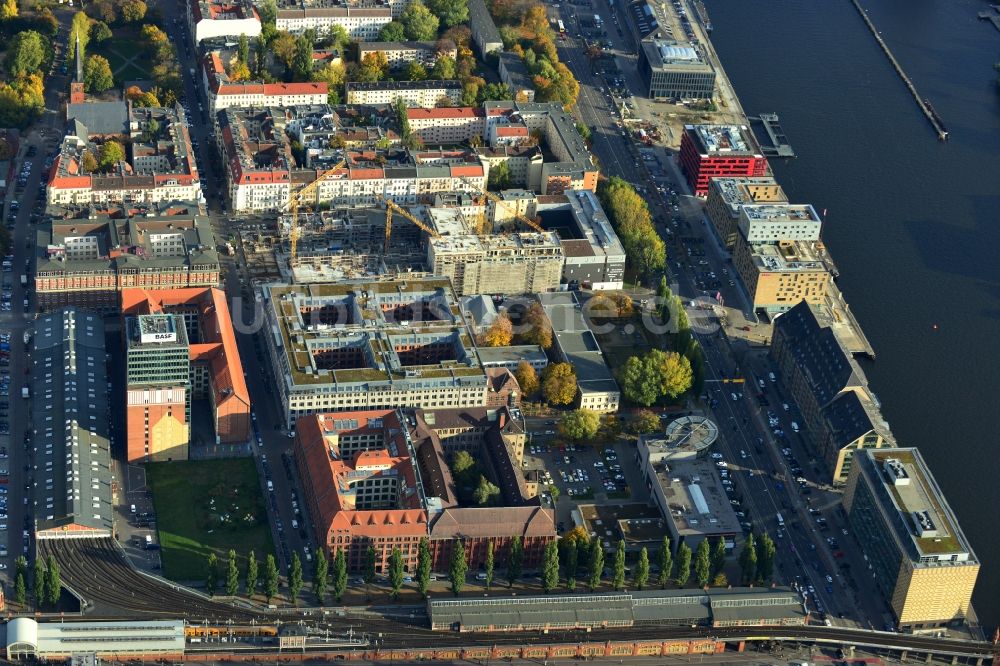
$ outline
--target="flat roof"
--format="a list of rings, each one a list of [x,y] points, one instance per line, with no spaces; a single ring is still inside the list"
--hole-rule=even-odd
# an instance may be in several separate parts
[[[762,156],[749,127],[745,125],[704,124],[685,125],[685,130],[695,141],[700,153],[712,156],[747,155]]]
[[[787,203],[788,199],[783,189],[773,177],[730,177],[720,178],[716,177],[709,180],[709,192],[717,191],[723,202],[729,209],[730,214],[735,217],[739,215],[740,207],[747,204],[752,204],[759,200],[758,189],[766,188],[775,193],[763,200],[774,203]]]
[[[682,43],[669,40],[646,39],[640,43],[646,59],[654,70],[677,71],[702,71],[709,73],[714,71],[699,47],[689,43]]]
[[[711,536],[736,534],[741,532],[740,522],[724,489],[718,469],[711,460],[699,459],[674,460],[652,464],[652,470],[666,500],[669,518],[680,536]]]
[[[901,534],[900,526],[906,526],[905,537],[912,543],[920,564],[931,566],[940,563],[974,564],[977,559],[944,495],[919,452],[916,448],[885,448],[881,449],[862,449],[855,453],[855,465],[859,456],[865,459],[868,478],[885,489],[887,497],[891,498],[891,506],[883,504],[885,510],[897,514],[890,523],[896,528],[897,535]],[[907,547],[906,551],[912,558],[912,552]]]
[[[544,309],[553,329],[553,335],[560,351],[570,364],[574,367],[581,391],[612,392],[619,389],[613,374],[607,365],[596,338],[586,322],[574,295],[570,292],[539,293],[538,298]]]
[[[751,244],[750,249],[753,262],[758,272],[765,273],[828,272],[826,265],[821,259],[816,247],[818,243],[811,241],[780,241],[767,243]]]
[[[547,364],[548,360],[543,348],[538,345],[514,345],[502,347],[483,347],[479,349],[479,355],[484,364],[489,365],[507,364],[524,360],[530,362],[539,362]]]
[[[645,447],[649,452],[649,457],[656,460],[684,454],[695,454],[711,446],[717,440],[719,431],[714,421],[702,416],[695,415],[678,418],[670,422],[662,433],[654,433],[642,435],[639,441],[639,445]]]

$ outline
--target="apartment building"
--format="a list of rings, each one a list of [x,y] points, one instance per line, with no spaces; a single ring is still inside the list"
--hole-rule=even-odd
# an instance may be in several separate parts
[[[800,241],[748,242],[741,236],[737,242],[733,257],[733,263],[755,308],[774,313],[785,312],[803,300],[814,305],[820,305],[826,301],[832,276],[822,258],[818,243]]]
[[[710,179],[720,177],[762,177],[768,175],[767,162],[750,127],[743,125],[702,125],[685,125],[681,143],[679,161],[691,189],[699,197],[707,196]]]
[[[807,204],[770,203],[745,204],[740,207],[737,225],[741,238],[750,244],[784,241],[797,241],[814,242],[820,239],[822,221],[812,206]]]
[[[366,56],[373,54],[384,55],[391,71],[396,71],[403,69],[411,62],[419,62],[430,71],[440,57],[447,57],[455,60],[458,54],[457,47],[453,41],[445,39],[436,41],[413,41],[391,42],[367,41],[358,44],[358,61],[363,62]]]
[[[535,102],[535,91],[533,78],[521,56],[513,52],[505,52],[498,53],[498,69],[501,81],[511,88],[514,99],[520,102]]]
[[[205,56],[202,66],[203,83],[212,113],[234,107],[253,107],[260,108],[326,104],[328,100],[328,84],[323,82],[277,83],[265,83],[261,81],[231,81],[224,63],[228,61],[232,54],[219,50],[213,50]]]
[[[554,233],[520,232],[503,235],[479,235],[457,208],[430,208],[425,211],[431,225],[439,235],[427,239],[427,265],[433,275],[447,276],[458,296],[470,296],[483,293],[520,294],[554,291],[559,287],[563,265],[563,252],[558,235]]]
[[[486,128],[485,111],[477,107],[453,107],[425,108],[416,107],[407,109],[406,113],[411,132],[417,136],[427,145],[452,145],[469,142],[474,137],[484,137]]]
[[[200,178],[191,145],[187,126],[183,121],[179,106],[172,108],[134,108],[129,105],[123,133],[92,138],[90,130],[79,119],[69,123],[47,181],[47,204],[52,205],[80,205],[114,203],[154,203],[164,201],[200,201],[202,197]],[[118,140],[125,149],[125,159],[105,173],[87,172],[84,157],[88,154],[96,159],[101,144],[110,140]]]
[[[243,34],[252,39],[261,36],[261,20],[250,0],[189,0],[186,4],[188,25],[195,44],[204,40],[222,38],[237,38]]]
[[[246,212],[275,211],[284,208],[288,203],[291,192],[291,172],[294,163],[287,137],[276,127],[270,111],[251,108],[228,108],[218,114],[218,141],[223,161],[227,169],[228,195],[232,211]]]
[[[291,429],[300,417],[318,413],[393,407],[403,405],[425,408],[481,407],[487,402],[487,380],[472,336],[464,322],[450,283],[443,278],[401,277],[378,280],[346,280],[333,284],[291,285],[272,284],[262,287],[260,300],[271,335],[265,337],[279,402],[283,408],[286,427]]]
[[[485,0],[468,0],[469,16],[469,25],[472,35],[472,39],[478,50],[481,57],[485,59],[488,54],[503,50],[503,42],[498,29],[486,5]]]
[[[224,291],[211,289],[127,289],[122,292],[123,329],[125,333],[127,458],[131,462],[144,462],[188,459],[191,439],[191,400],[205,400],[212,414],[213,436],[210,440],[218,444],[245,444],[251,440],[250,400]]]
[[[980,568],[980,563],[959,525],[958,520],[917,448],[889,448],[859,451],[845,489],[844,504],[855,540],[860,544],[873,575],[871,583],[894,612],[897,630],[917,633],[943,627],[963,625],[968,619],[972,594]]]
[[[393,20],[394,15],[391,6],[366,6],[339,4],[331,2],[307,2],[278,7],[276,25],[277,30],[289,32],[296,35],[301,34],[307,30],[313,30],[320,34],[327,34],[333,26],[341,26],[354,41],[374,41],[378,39],[382,28]]]
[[[793,397],[803,416],[803,432],[822,456],[833,483],[842,484],[851,470],[852,460],[857,451],[893,445],[893,439],[889,427],[880,414],[877,400],[862,370],[838,341],[830,325],[822,323],[813,307],[803,301],[775,320],[770,353],[777,366],[783,384]]]
[[[217,286],[220,281],[220,265],[214,237],[208,219],[200,216],[195,204],[173,203],[152,204],[69,206],[49,206],[46,212],[50,220],[39,225],[36,233],[34,286],[39,310],[48,311],[68,306],[74,306],[106,314],[118,311],[120,290],[133,287],[164,289]]]
[[[360,82],[347,82],[345,86],[347,104],[382,105],[391,104],[401,99],[409,107],[436,108],[440,102],[446,100],[448,105],[456,105],[460,103],[462,91],[461,83],[456,80],[427,80],[414,82],[398,81]]]
[[[766,203],[780,204],[789,202],[787,197],[779,184],[772,177],[742,178],[723,178],[715,177],[710,179],[706,205],[706,213],[718,235],[728,249],[732,249],[735,245],[739,234],[738,224],[740,217],[740,210],[743,205]]]
[[[284,132],[302,145],[305,158],[303,165],[307,168],[326,169],[336,165],[342,160],[342,150],[374,150],[379,146],[399,149],[401,142],[399,123],[392,109],[384,106],[372,107],[321,104],[314,106],[300,105],[283,109],[281,115],[275,117],[276,126],[283,127]],[[330,148],[340,143],[344,148]]]

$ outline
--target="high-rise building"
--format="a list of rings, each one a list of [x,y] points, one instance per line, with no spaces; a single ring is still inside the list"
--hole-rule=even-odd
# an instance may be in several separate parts
[[[891,607],[899,630],[916,631],[963,624],[968,616],[971,597],[980,565],[941,490],[916,447],[866,450],[855,453],[854,463],[845,491],[844,504],[854,536],[864,552],[873,574],[872,583]]]
[[[217,289],[190,289],[156,290],[126,289],[121,293],[125,335],[127,404],[126,408],[128,461],[186,460],[191,439],[192,405],[193,400],[205,401],[210,409],[216,444],[245,444],[251,437],[250,402],[229,313],[223,292]]]
[[[767,162],[749,126],[740,125],[705,125],[686,125],[682,136],[679,160],[692,191],[698,196],[705,197],[708,192],[710,179],[720,177],[760,177],[768,174]]]

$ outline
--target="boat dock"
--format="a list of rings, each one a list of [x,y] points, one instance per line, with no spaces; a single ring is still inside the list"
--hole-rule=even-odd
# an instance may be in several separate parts
[[[751,118],[751,120],[760,120],[772,145],[761,145],[762,152],[769,157],[795,157],[795,153],[787,140],[787,138],[780,124],[778,115],[773,113],[763,113],[757,118]]]
[[[978,16],[980,20],[987,20],[991,22],[997,30],[1000,30],[1000,5],[992,5],[994,12],[985,11],[979,12]]]
[[[858,0],[851,0],[867,26],[898,74],[906,85],[916,101],[921,111],[927,118],[937,134],[939,140],[944,141],[948,139],[948,131],[943,122],[927,99],[921,97],[913,83],[882,38],[875,26]]]

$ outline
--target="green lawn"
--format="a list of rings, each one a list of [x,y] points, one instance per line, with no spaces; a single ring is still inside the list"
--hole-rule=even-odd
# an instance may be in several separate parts
[[[260,487],[254,461],[248,458],[156,463],[146,464],[147,483],[152,488],[164,575],[173,580],[204,580],[209,553],[214,551],[219,559],[221,573],[229,548],[235,549],[239,556],[241,573],[244,567],[243,560],[251,549],[255,550],[257,559],[262,562],[267,554],[273,554],[274,550],[267,518],[267,506]]]
[[[116,38],[107,41],[103,44],[92,47],[92,52],[103,56],[108,59],[113,74],[117,83],[132,80],[142,80],[151,78],[150,70],[151,64],[150,59],[145,53],[144,45],[140,41],[136,41],[129,38]]]

